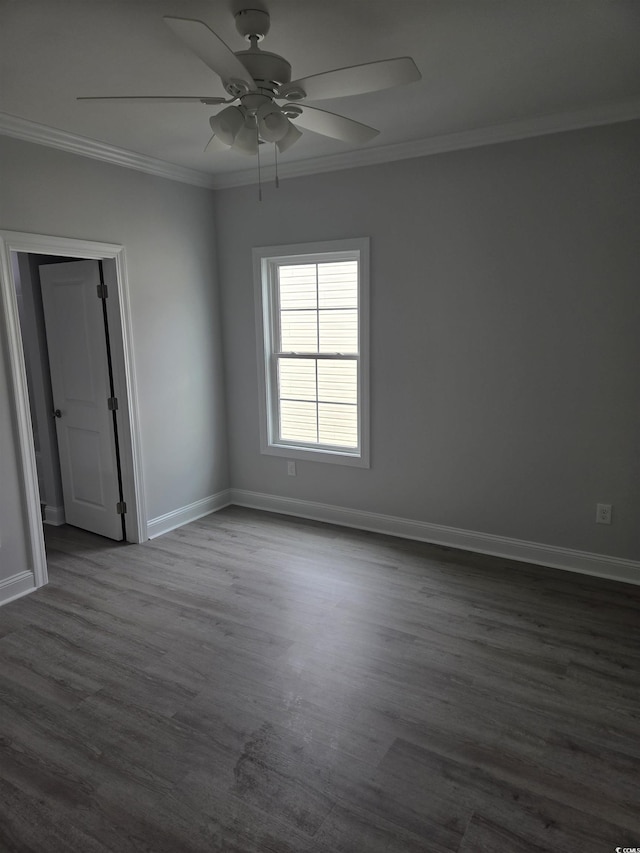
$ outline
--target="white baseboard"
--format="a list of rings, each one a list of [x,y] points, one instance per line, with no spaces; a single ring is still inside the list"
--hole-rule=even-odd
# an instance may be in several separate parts
[[[230,490],[224,490],[220,492],[155,518],[149,520],[147,524],[147,534],[149,539],[153,539],[179,527],[225,507],[230,504]]]
[[[46,505],[44,512],[44,523],[54,526],[60,526],[65,524],[65,515],[63,506],[52,506]]]
[[[6,604],[31,592],[37,588],[34,576],[31,572],[25,571],[0,581],[0,606]]]
[[[640,562],[626,559],[597,554],[428,523],[308,501],[287,498],[231,488],[230,502],[236,505],[289,515],[441,545],[554,568],[621,581],[640,585]]]

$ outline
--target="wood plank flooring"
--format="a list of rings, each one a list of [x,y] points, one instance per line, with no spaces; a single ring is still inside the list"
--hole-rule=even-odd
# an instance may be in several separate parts
[[[640,588],[452,550],[231,507],[141,546],[113,543],[72,528],[47,529],[50,585],[0,609],[0,850],[41,853],[156,851],[162,853],[536,853],[540,851],[603,853],[640,844]]]

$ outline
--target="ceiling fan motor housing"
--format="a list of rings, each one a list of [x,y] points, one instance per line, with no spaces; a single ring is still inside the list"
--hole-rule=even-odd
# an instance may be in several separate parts
[[[240,51],[235,54],[245,67],[259,88],[265,88],[272,91],[279,86],[291,80],[291,65],[282,57],[276,54],[253,48],[246,51]]]

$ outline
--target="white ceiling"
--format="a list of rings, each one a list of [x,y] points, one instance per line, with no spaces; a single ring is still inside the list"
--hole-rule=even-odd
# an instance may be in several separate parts
[[[290,60],[295,78],[345,66],[397,56],[412,55],[422,74],[423,81],[388,91],[322,102],[317,105],[374,126],[382,131],[360,155],[381,160],[419,150],[419,142],[495,126],[549,124],[547,117],[581,115],[582,124],[599,123],[601,116],[640,117],[640,0],[266,0],[271,16],[271,31],[261,46]],[[235,51],[247,46],[235,30],[231,0],[0,0],[0,113],[221,178],[243,170],[255,171],[255,161],[235,152],[203,153],[210,134],[208,119],[216,109],[202,105],[141,105],[76,102],[77,95],[224,95],[219,79],[175,37],[161,18],[167,14],[204,20]],[[352,147],[305,130],[304,137],[282,157],[282,166],[328,163],[338,155],[360,156]]]

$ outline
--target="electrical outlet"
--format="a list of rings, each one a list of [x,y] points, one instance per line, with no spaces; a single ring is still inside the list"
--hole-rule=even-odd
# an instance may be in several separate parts
[[[612,505],[606,504],[597,504],[596,513],[596,523],[610,525],[612,516]]]
[[[288,461],[287,464],[287,474],[290,476],[296,476],[296,465],[295,461]]]

